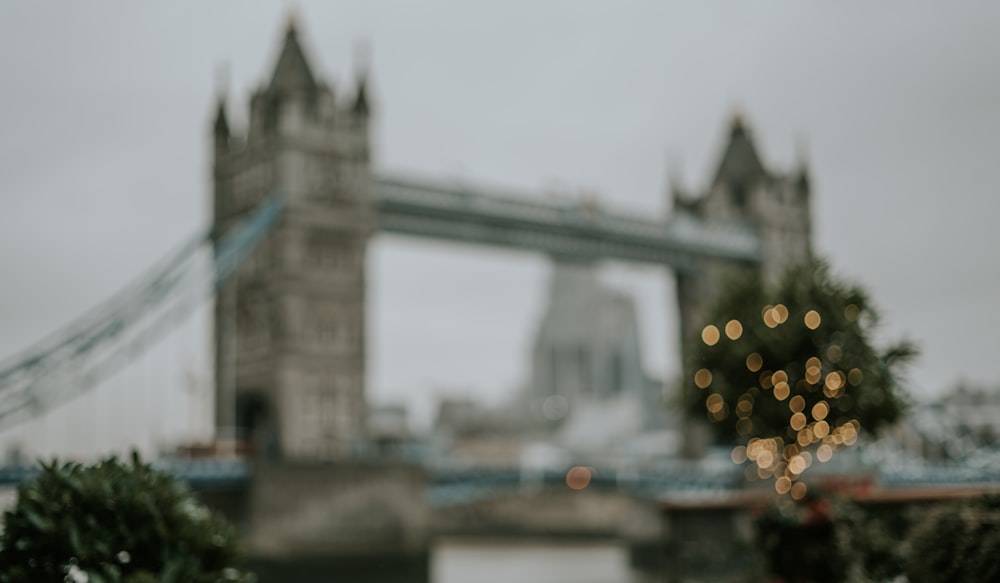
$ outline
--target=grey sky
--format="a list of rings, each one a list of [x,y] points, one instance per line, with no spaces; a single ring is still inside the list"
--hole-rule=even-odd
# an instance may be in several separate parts
[[[519,188],[529,192],[596,190],[606,206],[643,213],[664,213],[668,169],[692,189],[705,185],[732,111],[744,111],[766,163],[785,169],[806,151],[815,189],[816,247],[840,273],[866,285],[884,312],[886,337],[906,335],[920,342],[925,352],[911,373],[917,392],[937,393],[960,379],[1000,384],[993,359],[1000,346],[1000,264],[993,227],[1000,210],[995,168],[1000,147],[1000,7],[992,3],[882,2],[425,2],[298,2],[304,42],[316,68],[341,88],[351,87],[358,47],[369,47],[377,116],[377,167]],[[104,298],[207,222],[208,122],[220,63],[228,63],[230,113],[242,120],[248,92],[271,71],[286,17],[284,3],[134,3],[118,2],[0,3],[0,280],[0,356],[9,355]],[[437,391],[500,398],[525,377],[528,343],[544,301],[547,268],[541,257],[396,238],[379,238],[371,249],[372,345],[370,391],[378,399],[418,400]],[[672,283],[659,272],[614,265],[606,278],[639,296],[649,369],[659,376],[676,372]]]

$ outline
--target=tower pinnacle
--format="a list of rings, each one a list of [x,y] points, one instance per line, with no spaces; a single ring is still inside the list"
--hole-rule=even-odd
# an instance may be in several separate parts
[[[311,92],[315,90],[317,84],[300,43],[298,37],[297,18],[290,12],[283,46],[275,67],[269,88],[276,93],[288,93]]]

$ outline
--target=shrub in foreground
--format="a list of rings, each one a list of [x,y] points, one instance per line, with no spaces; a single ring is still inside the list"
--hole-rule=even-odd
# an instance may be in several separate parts
[[[20,485],[16,506],[4,514],[4,528],[0,538],[0,583],[25,583],[43,581],[69,581],[75,583],[219,582],[248,581],[248,577],[233,567],[236,560],[236,533],[226,522],[201,505],[183,484],[143,463],[134,453],[130,464],[111,458],[92,466],[54,462],[44,465],[38,478]]]

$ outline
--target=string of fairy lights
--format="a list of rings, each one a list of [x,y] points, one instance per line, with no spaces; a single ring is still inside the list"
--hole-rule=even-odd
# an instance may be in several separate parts
[[[864,381],[864,372],[858,368],[842,369],[835,366],[842,356],[841,348],[835,344],[825,347],[825,361],[820,354],[809,357],[803,365],[785,365],[775,370],[766,369],[764,359],[758,352],[752,352],[745,357],[745,367],[749,373],[758,373],[757,386],[748,389],[737,397],[732,405],[722,393],[713,391],[713,372],[705,367],[694,372],[693,382],[697,388],[708,393],[703,402],[709,418],[718,424],[735,416],[735,432],[746,442],[732,447],[731,458],[736,465],[750,462],[745,470],[748,479],[773,479],[775,492],[799,499],[805,497],[808,487],[801,477],[813,464],[829,462],[838,449],[853,445],[857,440],[862,427],[858,419],[832,415],[834,403],[841,412],[851,407],[849,398],[837,403],[853,387],[859,386]],[[764,399],[770,399],[784,404],[782,419],[786,426],[774,435],[755,435],[753,420],[755,409]],[[744,333],[744,324],[732,318],[721,329],[710,323],[701,332],[701,342],[710,347],[726,340],[737,341]],[[784,304],[763,306],[760,317],[767,328],[796,324],[789,321],[790,313]],[[822,314],[811,308],[802,315],[801,324],[810,330],[817,330],[823,323]],[[850,303],[844,310],[845,319],[852,322],[858,320],[861,309]]]

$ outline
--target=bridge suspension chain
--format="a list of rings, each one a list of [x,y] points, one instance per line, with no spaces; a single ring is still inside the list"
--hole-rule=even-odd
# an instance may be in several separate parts
[[[211,267],[207,269],[199,259],[199,252],[212,242],[215,234],[210,231],[200,233],[119,293],[37,344],[0,364],[0,430],[36,416],[92,388],[150,347],[157,340],[192,313],[197,306],[231,277],[278,220],[285,208],[279,196],[271,196],[216,240]]]

